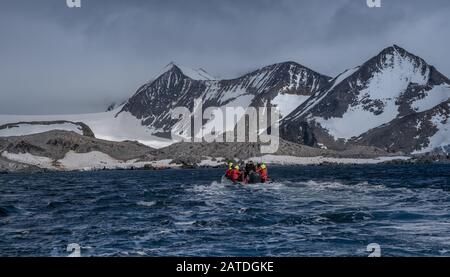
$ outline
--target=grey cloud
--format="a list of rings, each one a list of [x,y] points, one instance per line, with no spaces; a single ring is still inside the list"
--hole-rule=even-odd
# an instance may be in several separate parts
[[[3,64],[0,68],[0,113],[69,113],[101,111],[111,102],[127,98],[144,82],[153,77],[164,66],[172,60],[190,67],[201,67],[219,77],[233,77],[253,69],[272,63],[289,60],[296,61],[317,71],[333,76],[347,68],[358,65],[388,45],[396,43],[427,60],[445,74],[450,77],[450,66],[447,62],[450,24],[450,3],[445,0],[420,1],[416,0],[382,0],[382,9],[369,9],[364,0],[137,0],[82,0],[82,9],[68,9],[65,5],[65,0],[24,0],[2,1],[0,13],[0,60]]]

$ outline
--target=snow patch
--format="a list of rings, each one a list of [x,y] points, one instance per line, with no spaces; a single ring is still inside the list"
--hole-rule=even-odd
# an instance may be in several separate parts
[[[351,76],[360,69],[359,65],[358,67],[353,68],[345,70],[345,71],[337,76],[332,82],[333,82],[333,86],[329,89],[329,91],[333,90],[335,87],[343,81]]]
[[[129,169],[133,167],[136,168],[143,168],[147,165],[151,165],[155,168],[179,167],[180,165],[171,164],[172,160],[168,159],[155,161],[144,161],[140,162],[135,159],[127,161],[118,160],[102,152],[94,151],[86,153],[77,153],[73,151],[69,151],[63,159],[57,161],[59,164],[61,169],[68,170],[87,170],[104,169],[102,168],[111,169]]]
[[[208,133],[208,134],[214,131],[216,135],[222,134],[231,131],[233,131],[235,127],[235,123],[240,121],[243,117],[247,108],[249,107],[254,96],[248,94],[240,97],[219,108],[212,113],[212,118],[208,122],[204,124],[202,130],[203,134]],[[197,137],[201,137],[200,130],[195,136]],[[226,108],[233,108],[234,113]],[[235,117],[237,120],[236,122]]]
[[[425,153],[430,152],[438,148],[442,148],[446,146],[450,145],[450,121],[446,116],[441,114],[436,114],[438,115],[433,116],[431,120],[433,124],[438,130],[433,136],[429,138],[429,144],[425,147],[418,151],[414,151],[413,154],[421,154]]]
[[[279,109],[282,118],[288,115],[292,112],[309,98],[309,96],[301,95],[290,94],[284,93],[279,93],[271,102],[271,103],[276,105]]]
[[[443,85],[434,86],[430,91],[427,91],[425,97],[421,99],[414,101],[411,106],[416,112],[422,112],[431,109],[440,104],[450,99],[450,89],[449,85],[445,85],[441,84]]]
[[[389,122],[393,119],[398,112],[396,105],[388,105],[384,107],[384,112],[378,115],[373,114],[372,112],[364,109],[363,106],[358,105],[358,106],[349,108],[342,118],[330,118],[326,120],[319,117],[314,117],[314,120],[327,130],[329,134],[333,136],[336,139],[340,138],[347,139],[358,136],[372,129]]]
[[[1,156],[11,161],[12,161],[25,164],[37,166],[41,168],[48,169],[56,169],[53,165],[53,160],[47,157],[45,157],[33,155],[29,153],[10,153],[6,151],[2,152]]]
[[[223,160],[225,159],[221,157],[218,157],[213,160],[213,158],[211,157],[206,157],[206,159],[202,160],[198,165],[198,166],[203,167],[214,167],[223,166],[224,164]]]
[[[93,169],[117,167],[117,165],[122,163],[106,154],[102,152],[96,151],[85,153],[77,153],[73,151],[69,151],[64,158],[58,161],[61,167],[67,170]]]
[[[240,87],[235,87],[232,89],[228,91],[220,98],[221,103],[227,102],[225,101],[235,100],[242,96],[246,94],[248,95],[246,88],[239,86]]]
[[[21,124],[16,124],[11,127],[4,129],[0,129],[0,137],[20,136],[29,135],[46,132],[54,130],[70,131],[75,132],[81,135],[83,134],[82,128],[79,125],[71,123],[46,124],[39,124],[19,123]]]

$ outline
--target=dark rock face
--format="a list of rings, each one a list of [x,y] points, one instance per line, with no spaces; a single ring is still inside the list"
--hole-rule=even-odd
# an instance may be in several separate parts
[[[140,87],[134,96],[130,98],[120,112],[129,112],[134,116],[142,120],[143,125],[151,126],[157,129],[163,128],[172,121],[170,111],[174,108],[178,106],[178,103],[186,102],[187,96],[192,102],[188,107],[192,109],[193,99],[198,98],[200,94],[206,87],[203,81],[193,80],[183,74],[181,70],[174,65],[171,69],[152,82]]]
[[[106,112],[108,112],[114,110],[116,107],[116,103],[114,102],[112,103],[107,107]]]
[[[6,149],[8,152],[17,153],[36,153],[36,154],[44,152],[44,149],[40,147],[28,142],[24,140],[20,140],[16,143],[10,143]]]
[[[187,76],[177,65],[169,65],[168,70],[153,81],[141,86],[134,96],[130,98],[119,113],[128,112],[142,120],[142,124],[154,129],[155,133],[169,133],[178,120],[171,120],[171,111],[176,107],[185,107],[192,111],[195,99],[202,99],[203,109],[210,107],[239,106],[246,108],[250,106],[258,107],[269,105],[271,100],[281,93],[310,96],[328,85],[329,77],[322,75],[294,62],[286,62],[265,67],[232,80],[197,80]]]
[[[280,131],[283,138],[292,141],[306,144],[312,146],[324,145],[329,148],[339,150],[351,145],[362,145],[375,146],[389,151],[410,153],[422,149],[430,144],[430,138],[440,130],[432,122],[438,116],[442,116],[447,120],[448,116],[450,93],[450,80],[420,58],[395,45],[385,49],[379,54],[359,67],[344,73],[331,81],[329,87],[315,94],[288,116],[282,120]],[[361,131],[349,136],[342,135],[343,130],[353,129]],[[441,87],[446,88],[447,97],[438,94]],[[417,104],[425,99],[428,104]],[[367,119],[366,125],[363,119]]]

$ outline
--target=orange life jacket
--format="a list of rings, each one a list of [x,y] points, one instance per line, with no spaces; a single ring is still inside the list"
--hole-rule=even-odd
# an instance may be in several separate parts
[[[261,177],[262,182],[266,182],[268,179],[268,174],[267,169],[260,169],[259,173]]]

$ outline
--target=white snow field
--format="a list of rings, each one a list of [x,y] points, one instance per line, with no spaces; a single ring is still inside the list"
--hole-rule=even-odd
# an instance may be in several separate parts
[[[121,106],[111,111],[99,113],[71,115],[41,115],[37,116],[23,115],[0,115],[0,125],[19,122],[46,121],[54,121],[63,120],[75,122],[82,122],[91,128],[97,138],[112,141],[122,141],[127,140],[136,141],[154,148],[161,148],[174,143],[173,141],[157,137],[152,135],[153,130],[141,124],[141,121],[127,112],[120,113],[117,117],[115,116],[120,110],[123,107]]]
[[[82,128],[78,125],[71,123],[47,124],[34,124],[20,123],[22,124],[13,125],[12,127],[4,129],[0,129],[0,137],[22,136],[34,134],[41,133],[53,130],[72,131],[77,133],[81,135],[83,134]]]

